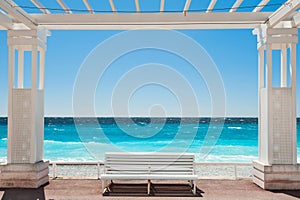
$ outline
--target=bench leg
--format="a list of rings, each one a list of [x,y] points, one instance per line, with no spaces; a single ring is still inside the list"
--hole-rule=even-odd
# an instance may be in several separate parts
[[[102,194],[104,194],[105,190],[104,192],[105,187],[104,186],[105,182],[102,178],[101,182],[102,188]]]
[[[196,182],[192,181],[193,187],[192,191],[194,196],[195,194],[196,196],[196,188],[197,190],[196,186]]]
[[[113,183],[112,180],[106,180],[101,179],[102,185],[101,183],[102,187],[102,193],[103,195],[106,191],[107,189],[110,193],[110,189],[109,188],[112,183]],[[107,186],[107,181],[109,181],[110,184],[108,185]]]
[[[148,181],[147,194],[150,195],[151,181],[149,179]]]

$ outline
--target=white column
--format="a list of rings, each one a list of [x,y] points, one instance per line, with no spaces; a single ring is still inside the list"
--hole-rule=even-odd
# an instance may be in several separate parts
[[[36,124],[37,110],[36,111],[37,99],[37,60],[38,56],[37,55],[37,47],[38,46],[34,45],[32,47],[32,77],[31,96],[31,102],[33,106],[32,107],[32,130],[36,131],[36,127],[35,129]],[[35,145],[31,145],[31,151],[33,155],[31,155],[31,162],[35,162],[36,154],[36,135],[35,131],[31,136],[31,140],[32,144],[35,144]]]
[[[44,81],[45,65],[45,51],[46,50],[42,49],[40,51],[40,67],[39,82],[39,89],[42,90],[44,89]]]
[[[283,44],[281,48],[281,87],[287,87],[287,51],[286,44]]]
[[[292,108],[293,114],[292,112],[293,118],[293,130],[298,130],[296,128],[296,106],[296,44],[294,43],[293,42],[290,46],[290,74],[292,93]],[[297,164],[297,136],[296,131],[293,134],[293,164]]]
[[[259,114],[258,122],[259,130],[261,129],[261,122],[262,124],[261,118],[261,114],[262,110],[261,106],[262,102],[261,95],[261,91],[264,87],[264,76],[265,78],[264,70],[265,66],[264,65],[264,49],[262,48],[260,48],[258,54],[258,116]],[[259,131],[258,135],[258,143],[259,147],[258,156],[260,160],[262,155],[261,156],[262,151],[261,146],[262,148],[261,131]]]
[[[271,117],[272,117],[272,74],[272,44],[269,44],[269,42],[266,46],[266,78],[267,98],[267,113],[268,125],[267,123],[268,129],[268,149],[267,147],[268,154],[267,152],[268,158],[268,164],[272,164],[273,158],[273,154],[270,152],[273,152],[273,142],[272,131],[273,125]]]
[[[259,49],[258,62],[258,72],[259,84],[258,82],[259,89],[264,88],[264,76],[265,78],[264,69],[264,49],[262,48]]]
[[[9,145],[8,143],[7,162],[10,163],[11,163],[11,155],[12,157],[11,148],[11,143],[13,142],[11,138],[12,128],[12,121],[13,105],[12,101],[14,82],[14,76],[15,58],[15,50],[14,46],[10,45],[9,44],[8,55],[9,53],[8,68],[8,139]]]

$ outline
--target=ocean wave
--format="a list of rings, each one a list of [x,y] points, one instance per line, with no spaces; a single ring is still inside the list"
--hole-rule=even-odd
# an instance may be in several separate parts
[[[104,144],[108,144],[106,143],[97,142],[93,141],[88,142],[78,141],[79,142],[72,141],[74,142],[68,141],[64,141],[48,140],[44,140],[44,143],[47,144],[53,144],[68,145],[77,145],[92,144],[97,144],[101,145]]]
[[[241,127],[226,127],[229,129],[234,129],[239,130],[243,128]]]
[[[5,138],[0,139],[3,141],[7,141],[9,139]]]
[[[3,156],[0,156],[0,163],[6,163],[7,161],[7,157],[5,156],[1,157]]]
[[[66,130],[62,128],[55,128],[52,130],[57,131],[61,132]]]

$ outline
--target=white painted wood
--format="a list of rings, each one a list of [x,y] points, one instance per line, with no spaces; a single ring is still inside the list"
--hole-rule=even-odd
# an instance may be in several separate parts
[[[207,9],[206,13],[208,13],[212,12],[213,9],[217,1],[218,0],[211,0],[211,1]]]
[[[19,48],[18,51],[18,88],[23,88],[24,78],[24,53],[23,49]]]
[[[300,7],[300,0],[290,0],[290,1],[285,4],[284,4],[272,14],[269,18],[268,23],[270,27],[273,27],[283,20],[288,17],[296,10]]]
[[[265,105],[267,109],[267,132],[268,130],[267,137],[267,160],[267,164],[272,164],[273,162],[273,134],[271,130],[273,130],[272,118],[273,114],[272,109],[272,84],[272,44],[268,43],[267,42],[266,49],[266,80],[267,104]]]
[[[36,153],[37,144],[36,132],[37,108],[37,68],[38,66],[37,61],[38,57],[37,54],[38,48],[37,50],[37,45],[32,45],[32,60],[31,62],[32,66],[31,79],[32,77],[31,90],[31,94],[32,116],[31,115],[32,121],[31,128],[32,132],[30,140],[32,145],[30,147],[30,153],[31,151],[30,159],[30,163],[35,163],[36,161]]]
[[[259,123],[260,121],[259,128],[259,144],[262,146],[259,146],[259,161],[265,163],[269,163],[269,151],[268,142],[269,138],[268,125],[268,101],[267,96],[268,92],[266,88],[262,88],[259,92],[260,98],[260,104],[261,102],[260,108]]]
[[[94,14],[94,11],[90,5],[88,1],[89,0],[82,0],[83,2],[90,14]]]
[[[140,13],[138,12],[140,12],[139,0],[135,0],[136,12]]]
[[[278,44],[287,43],[297,43],[298,41],[298,37],[296,36],[282,36],[278,37],[271,37],[267,38],[267,42],[273,44],[280,43]]]
[[[282,44],[281,53],[281,87],[287,87],[287,49],[286,44]]]
[[[9,31],[8,33],[8,37],[30,37],[28,36],[32,37],[36,35],[36,30],[12,30],[14,31]]]
[[[113,0],[109,0],[109,2],[113,13],[114,12],[115,14],[116,10]]]
[[[258,58],[258,128],[259,131],[258,136],[258,142],[259,144],[258,149],[259,147],[258,156],[259,160],[262,160],[262,152],[263,152],[261,148],[262,147],[261,134],[261,127],[262,119],[261,121],[262,109],[262,104],[261,91],[263,87],[264,89],[264,67],[265,69],[264,60],[264,49],[262,48],[259,49]]]
[[[186,0],[186,1],[183,12],[187,12],[190,6],[191,0]]]
[[[13,21],[12,19],[8,17],[9,16],[0,10],[0,25],[4,27],[6,29],[12,29],[13,27]]]
[[[40,69],[39,73],[40,71],[39,78],[39,89],[42,90],[44,89],[44,81],[45,65],[45,50],[43,49],[41,50],[40,51]]]
[[[9,38],[8,40],[8,44],[11,45],[19,45],[23,46],[24,45],[36,45],[40,46],[40,47],[45,49],[46,48],[45,43],[42,42],[36,39],[32,38]]]
[[[294,26],[299,28],[300,24],[300,13],[298,10],[298,13],[293,16],[293,18]]]
[[[105,154],[105,173],[101,174],[101,178],[103,186],[103,192],[104,190],[104,184],[105,180],[148,180],[148,182],[151,180],[187,180],[191,181],[199,179],[198,178],[194,171],[194,154],[170,153],[134,153],[114,152],[110,152]],[[192,191],[195,192],[195,187]]]
[[[296,124],[296,93],[297,95],[296,88],[296,60],[297,56],[296,51],[296,44],[291,44],[290,51],[290,75],[291,79],[292,97],[292,108],[293,114],[292,112],[293,122],[293,126],[292,131],[293,129],[292,135],[293,133],[293,139],[292,143],[293,147],[293,164],[297,164],[297,143]]]
[[[68,30],[79,30],[77,29],[90,30],[94,29],[101,30],[112,30],[114,29],[119,30],[134,29],[138,28],[145,29],[161,28],[168,29],[170,28],[175,29],[207,29],[214,28],[218,29],[231,28],[255,28],[264,23],[270,14],[271,13],[248,13],[236,12],[228,13],[213,12],[208,15],[207,13],[190,13],[185,16],[181,13],[143,13],[121,14],[107,15],[109,14],[79,14],[69,15],[59,14],[51,15],[31,14],[30,16],[36,20],[41,25],[39,26],[49,30],[53,29]]]
[[[8,60],[8,135],[7,162],[10,163],[12,162],[12,148],[11,150],[12,144],[12,136],[13,130],[12,132],[13,127],[12,123],[13,117],[12,115],[13,111],[13,100],[12,96],[13,96],[14,79],[14,75],[15,57],[15,47],[10,45],[8,48],[9,59]]]
[[[258,12],[271,0],[263,0],[257,5],[257,8],[256,6],[252,12]]]
[[[264,71],[264,51],[263,49],[259,49],[258,60],[258,69],[259,67],[258,72],[259,72],[258,74],[259,80],[258,78],[259,82],[259,89],[264,88],[264,76],[265,78]]]
[[[236,0],[236,1],[233,5],[229,12],[236,12],[236,11],[240,5],[243,1],[244,0]]]
[[[298,29],[296,28],[268,28],[266,32],[267,32],[268,35],[277,35],[288,34],[286,35],[298,34]]]
[[[160,12],[164,12],[164,10],[165,0],[161,0],[160,8]]]
[[[68,7],[64,1],[65,0],[56,0],[58,3],[67,14],[72,14],[72,12]]]
[[[196,30],[194,29],[200,30],[198,29],[205,30],[216,29],[220,30],[229,29],[252,29],[258,26],[259,26],[260,23],[251,23],[249,24],[245,23],[241,24],[237,23],[189,23],[191,24],[185,23],[167,23],[166,25],[162,24],[137,24],[139,25],[133,24],[129,24],[127,25],[123,23],[119,25],[115,24],[103,25],[92,24],[88,25],[87,24],[67,25],[56,25],[48,24],[41,27],[46,28],[52,30],[138,30],[136,29],[143,30],[153,30],[157,29],[172,30]]]
[[[153,180],[191,180],[196,180],[198,179],[197,175],[176,175],[176,176],[171,174],[167,175],[155,174],[121,174],[102,174],[100,179],[109,180],[148,180],[148,179]]]
[[[45,14],[50,14],[50,11],[47,9],[45,7],[39,0],[31,0],[31,2]]]
[[[30,29],[37,29],[37,24],[35,20],[30,17],[27,13],[16,4],[12,1],[11,0],[8,0],[4,1],[0,1],[0,8],[1,8],[14,18],[15,20],[20,22],[24,24],[24,25]]]

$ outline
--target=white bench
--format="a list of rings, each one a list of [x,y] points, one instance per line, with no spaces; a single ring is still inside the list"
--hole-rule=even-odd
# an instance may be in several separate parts
[[[105,184],[108,180],[111,184],[113,180],[148,180],[148,184],[147,191],[149,196],[151,188],[151,180],[188,180],[191,186],[194,196],[196,193],[196,184],[194,183],[198,178],[194,171],[194,154],[188,153],[132,153],[114,152],[112,153],[105,153],[105,169],[104,174],[101,174],[102,186],[102,192],[105,193],[106,189],[109,189],[109,185]]]

